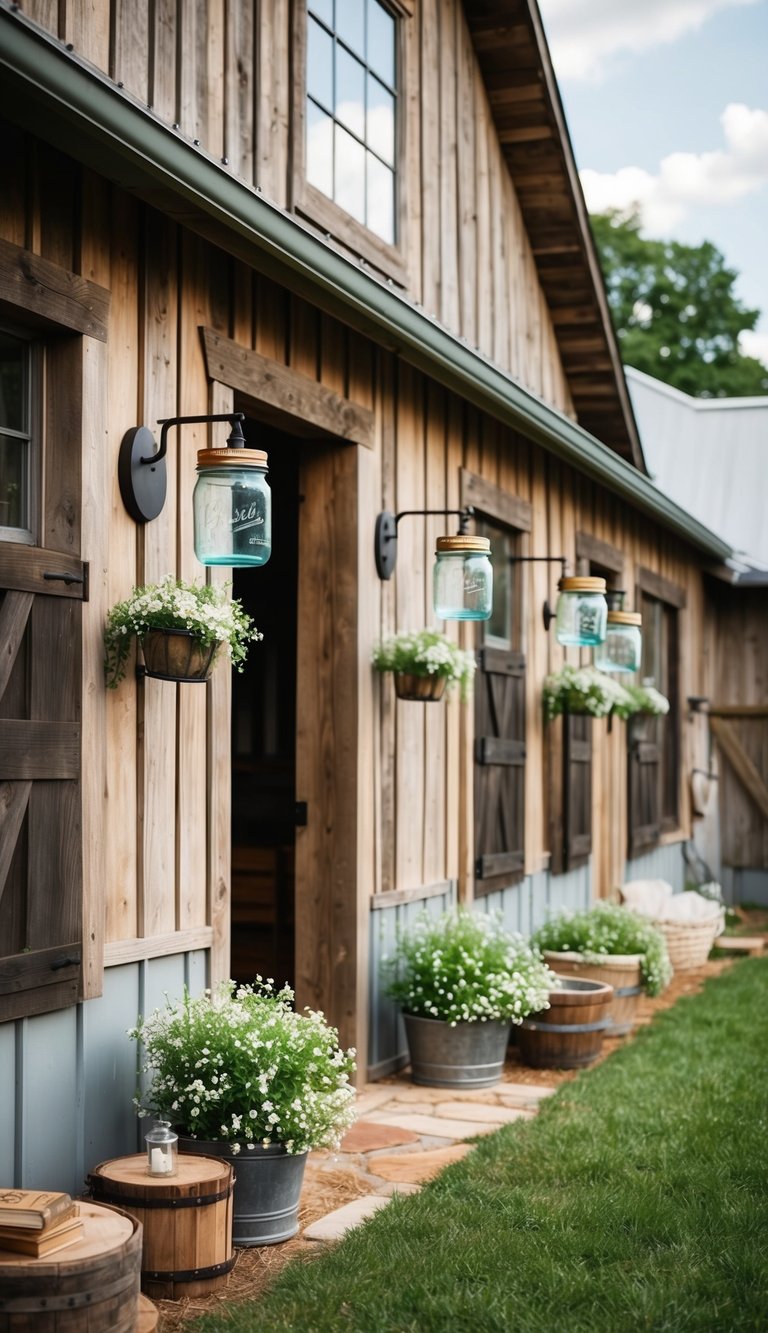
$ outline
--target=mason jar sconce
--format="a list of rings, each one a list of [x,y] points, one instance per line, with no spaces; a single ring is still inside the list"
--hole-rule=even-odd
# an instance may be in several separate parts
[[[608,605],[606,635],[604,641],[596,649],[594,655],[594,665],[600,670],[611,673],[635,673],[640,669],[642,646],[641,630],[642,618],[639,613],[623,610],[624,591],[612,590],[606,593],[606,600]]]
[[[566,646],[591,646],[601,643],[605,639],[607,619],[606,587],[605,580],[600,578],[570,576],[566,574],[567,560],[565,556],[509,556],[509,564],[542,562],[551,563],[560,563],[562,572],[558,583],[559,595],[556,610],[552,610],[548,600],[543,605],[543,626],[548,631],[552,620],[556,621],[556,635],[558,642]]]
[[[152,432],[146,427],[131,428],[124,436],[119,453],[118,473],[121,495],[127,512],[138,524],[150,521],[159,515],[164,506],[167,487],[166,464],[168,433],[171,427],[192,424],[230,422],[232,429],[225,449],[199,449],[197,457],[197,479],[193,495],[195,555],[205,566],[253,567],[265,564],[271,555],[271,493],[266,478],[268,460],[265,451],[247,448],[242,429],[243,412],[170,418],[161,422],[160,447],[156,450]]]
[[[458,535],[437,537],[436,556],[433,574],[433,602],[435,615],[442,620],[489,620],[492,611],[493,577],[489,539],[470,534],[467,529],[474,510],[468,506],[460,510],[435,510],[401,511],[397,515],[385,510],[377,517],[374,550],[377,572],[381,580],[390,580],[397,561],[397,528],[401,519],[411,516],[458,515],[460,522]]]

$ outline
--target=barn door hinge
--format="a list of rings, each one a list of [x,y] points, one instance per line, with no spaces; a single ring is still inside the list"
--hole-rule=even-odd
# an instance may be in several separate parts
[[[50,965],[50,970],[60,970],[74,966],[79,966],[81,962],[81,957],[80,953],[75,953],[71,955],[66,955],[53,961]]]
[[[57,581],[62,582],[67,586],[78,584],[83,585],[83,601],[88,601],[88,573],[89,567],[87,562],[83,562],[82,568],[84,572],[80,575],[69,573],[44,572],[42,577],[46,581]]]

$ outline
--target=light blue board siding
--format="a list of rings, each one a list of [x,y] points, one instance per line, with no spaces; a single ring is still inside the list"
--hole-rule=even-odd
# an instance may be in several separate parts
[[[448,893],[423,900],[377,908],[370,913],[370,970],[369,974],[370,1020],[367,1077],[375,1079],[407,1063],[408,1057],[404,1029],[397,1006],[384,995],[381,974],[381,962],[393,949],[398,928],[406,928],[424,910],[437,916],[455,902],[455,885]],[[563,906],[574,909],[588,905],[591,897],[590,867],[586,866],[568,874],[556,876],[543,872],[527,878],[519,884],[476,900],[475,910],[500,913],[506,929],[527,936],[544,920],[549,912]]]
[[[383,960],[393,952],[398,930],[408,928],[423,911],[435,916],[439,915],[455,903],[455,884],[450,884],[445,892],[429,898],[370,911],[369,1009],[370,1023],[368,1061],[368,1077],[377,1078],[403,1065],[408,1058],[403,1024],[398,1008],[385,994],[381,971]]]
[[[624,881],[644,879],[660,879],[670,883],[676,892],[684,890],[686,879],[686,869],[683,851],[684,842],[677,842],[658,847],[645,855],[629,860],[625,864]]]
[[[0,1025],[0,1187],[13,1184],[15,1180],[14,1150],[16,1115],[16,1087],[14,1074],[15,1066],[16,1036],[15,1025],[11,1023]]]
[[[743,869],[723,866],[721,879],[724,901],[737,906],[746,903],[754,903],[768,907],[768,869]]]
[[[73,1173],[77,1170],[81,1104],[79,1079],[80,1055],[79,1027],[77,1006],[26,1020],[16,1073],[20,1091],[18,1119],[22,1132],[17,1148],[17,1170],[26,1188],[70,1191]],[[78,1191],[82,1190],[82,1176],[77,1182]]]
[[[200,994],[207,984],[207,952],[193,953],[106,969],[103,996],[61,1011],[0,1026],[0,1185],[82,1192],[86,1175],[100,1162],[135,1152],[142,1144],[146,1125],[139,1122],[132,1103],[136,1090],[137,1048],[127,1037],[127,1029],[169,997],[181,996],[185,980],[192,994]]]

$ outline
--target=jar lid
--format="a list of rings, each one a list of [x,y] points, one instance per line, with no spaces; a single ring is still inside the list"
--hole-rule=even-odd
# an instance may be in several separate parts
[[[438,554],[445,553],[476,552],[490,555],[490,539],[474,535],[458,534],[456,535],[438,537],[436,541],[436,550]]]
[[[606,579],[599,577],[589,577],[567,576],[560,578],[558,586],[561,591],[566,593],[577,592],[600,594],[606,594]]]
[[[260,450],[237,447],[226,447],[219,449],[211,449],[199,450],[197,454],[197,468],[232,466],[244,468],[266,468],[268,456],[266,452]]]
[[[642,622],[642,617],[640,613],[615,610],[609,610],[607,618],[608,624],[641,626]]]

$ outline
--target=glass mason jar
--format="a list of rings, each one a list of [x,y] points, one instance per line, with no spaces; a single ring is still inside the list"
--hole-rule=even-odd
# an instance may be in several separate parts
[[[490,540],[482,536],[461,535],[437,537],[433,582],[433,602],[436,616],[445,620],[488,620],[492,609],[493,573],[490,558]]]
[[[559,643],[572,646],[594,646],[602,643],[606,634],[607,619],[606,584],[604,578],[592,577],[567,577],[560,578],[556,618],[556,636]]]
[[[171,1130],[170,1121],[159,1120],[153,1129],[145,1137],[147,1148],[147,1173],[152,1176],[168,1176],[175,1175],[177,1170],[177,1154],[178,1136]]]
[[[639,670],[641,662],[641,630],[642,616],[638,613],[619,610],[608,610],[605,641],[594,651],[594,666],[605,672],[633,673]]]
[[[260,450],[229,447],[198,451],[197,478],[193,494],[195,554],[203,565],[222,565],[236,567],[260,566],[267,562],[271,553],[271,491],[266,479],[268,454]]]

